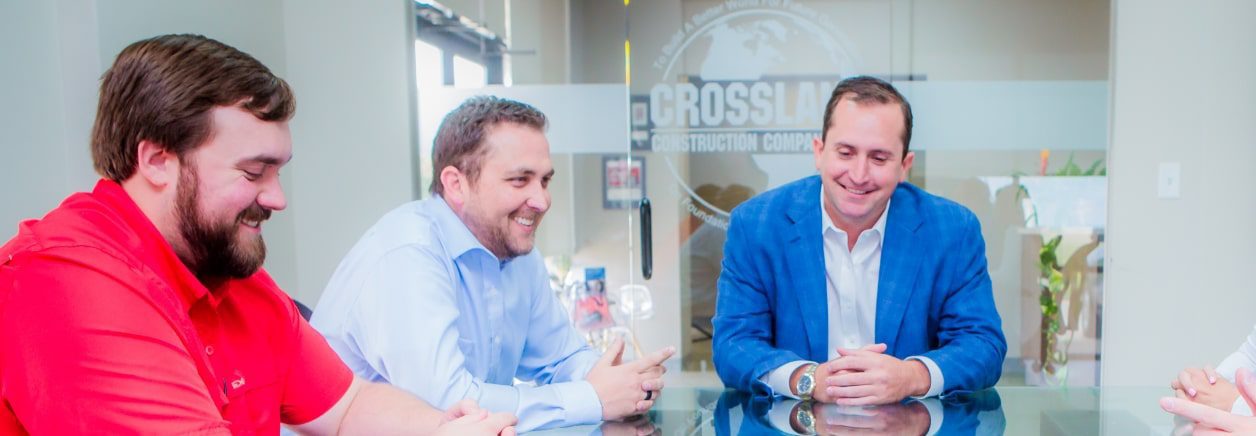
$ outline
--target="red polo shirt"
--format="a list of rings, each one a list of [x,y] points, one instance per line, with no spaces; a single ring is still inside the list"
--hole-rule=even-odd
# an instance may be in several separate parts
[[[118,183],[101,180],[92,193],[75,194],[42,219],[23,222],[16,237],[0,248],[0,434],[130,434],[139,433],[278,434],[280,422],[300,425],[322,415],[343,396],[354,377],[318,333],[301,318],[293,302],[264,271],[206,289],[182,263],[167,242]]]

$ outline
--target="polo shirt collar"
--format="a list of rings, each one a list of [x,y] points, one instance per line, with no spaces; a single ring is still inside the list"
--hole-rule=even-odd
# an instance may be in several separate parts
[[[185,265],[165,238],[124,189],[116,182],[102,178],[93,189],[92,195],[121,218],[125,226],[133,231],[133,235],[139,241],[131,241],[131,245],[140,247],[133,254],[155,274],[178,293],[188,308],[201,299],[207,296],[212,304],[216,305],[218,301]]]

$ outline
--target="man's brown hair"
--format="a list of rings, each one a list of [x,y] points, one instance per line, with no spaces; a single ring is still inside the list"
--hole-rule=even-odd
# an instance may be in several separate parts
[[[913,125],[913,117],[910,105],[904,97],[890,84],[880,79],[868,76],[857,76],[842,80],[835,88],[826,106],[824,117],[821,140],[823,141],[832,122],[831,118],[837,104],[844,98],[860,104],[874,103],[883,104],[899,104],[904,120],[904,129],[900,137],[903,147],[903,158],[905,158],[909,148]]]
[[[530,105],[518,101],[491,96],[476,96],[467,100],[444,118],[437,132],[432,152],[433,170],[433,178],[429,188],[430,193],[439,195],[443,194],[443,185],[440,178],[441,170],[452,165],[465,175],[471,183],[477,180],[487,149],[484,145],[484,139],[489,129],[500,123],[515,123],[544,131],[547,125],[547,118],[542,112]]]
[[[102,176],[119,183],[136,173],[138,143],[147,140],[181,157],[209,139],[213,129],[209,111],[217,106],[236,106],[250,112],[260,120],[272,122],[289,120],[295,111],[295,99],[288,84],[253,57],[218,41],[199,35],[163,35],[133,43],[122,51],[102,79],[97,115],[93,129],[91,143],[94,166]]]

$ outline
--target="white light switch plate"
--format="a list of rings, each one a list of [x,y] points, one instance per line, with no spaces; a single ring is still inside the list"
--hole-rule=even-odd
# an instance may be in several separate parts
[[[1176,162],[1164,162],[1159,164],[1158,192],[1160,198],[1179,198],[1181,191],[1181,172],[1180,163]]]

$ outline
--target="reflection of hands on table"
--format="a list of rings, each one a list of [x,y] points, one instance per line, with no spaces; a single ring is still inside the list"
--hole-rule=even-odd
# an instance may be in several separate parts
[[[636,415],[628,418],[622,421],[609,421],[603,422],[600,428],[602,434],[608,436],[637,436],[652,435],[656,434],[657,430],[650,419],[645,415]]]
[[[838,434],[924,435],[928,430],[930,425],[930,415],[924,404],[914,401],[907,403],[898,403],[872,407],[844,406],[833,404],[811,403],[798,403],[794,408],[811,406],[814,419],[814,432],[819,435]],[[808,430],[795,420],[791,420],[794,432],[806,434]]]

